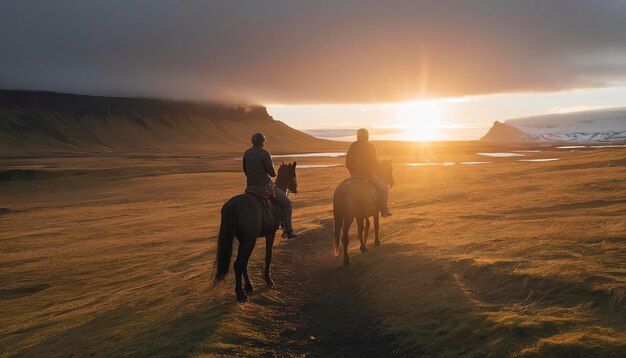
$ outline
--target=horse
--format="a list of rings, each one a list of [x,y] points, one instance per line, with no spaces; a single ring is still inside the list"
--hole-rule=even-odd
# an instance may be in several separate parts
[[[380,246],[379,231],[379,216],[380,210],[375,190],[364,177],[352,177],[339,184],[334,193],[333,198],[334,232],[335,245],[334,246],[335,256],[339,256],[340,246],[343,243],[343,262],[345,266],[350,264],[348,252],[349,234],[349,230],[354,219],[356,219],[361,252],[367,251],[366,243],[369,234],[370,224],[369,218],[373,216],[374,222],[375,245]],[[392,171],[393,171],[391,159],[384,161],[379,161],[378,165],[375,169],[375,173],[388,185],[392,187],[394,183]]]
[[[280,225],[280,213],[275,205],[271,205],[263,198],[251,193],[245,193],[231,198],[223,206],[221,210],[221,223],[218,238],[215,265],[215,275],[213,286],[224,280],[229,270],[233,243],[235,236],[239,242],[237,257],[234,263],[235,277],[235,291],[238,301],[243,302],[247,300],[247,296],[242,288],[242,275],[245,281],[245,291],[252,292],[253,288],[247,272],[248,261],[254,248],[258,237],[266,237],[265,269],[264,276],[267,286],[272,287],[274,283],[270,276],[270,266],[272,258],[272,250],[276,232]],[[283,162],[279,167],[276,180],[276,186],[287,193],[291,192],[296,194],[298,190],[296,168],[297,162],[287,164]]]

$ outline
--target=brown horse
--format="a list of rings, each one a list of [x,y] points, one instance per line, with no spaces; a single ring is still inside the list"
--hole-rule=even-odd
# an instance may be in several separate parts
[[[377,196],[374,189],[365,178],[353,177],[343,181],[336,189],[334,193],[333,200],[335,251],[337,257],[342,243],[344,256],[343,262],[346,266],[350,264],[348,252],[349,236],[349,230],[354,219],[356,219],[361,251],[367,251],[366,244],[369,233],[370,224],[369,217],[374,217],[375,245],[380,245],[379,232],[379,215],[380,209],[377,200]],[[389,186],[393,186],[392,164],[390,160],[388,161],[380,161],[375,171],[378,176]]]
[[[224,204],[221,210],[221,223],[217,245],[214,285],[219,281],[223,281],[229,270],[233,243],[235,236],[239,242],[237,257],[234,263],[235,277],[235,291],[238,301],[245,301],[247,297],[242,288],[242,275],[245,281],[245,290],[249,292],[253,291],[253,287],[250,281],[247,270],[248,261],[256,243],[258,237],[266,237],[265,271],[264,275],[266,283],[270,288],[274,284],[270,276],[270,267],[272,256],[272,250],[276,232],[280,224],[280,214],[275,205],[271,205],[271,210],[268,209],[264,200],[254,194],[246,193],[233,197]],[[276,182],[276,186],[283,191],[297,193],[298,189],[296,169],[296,162],[287,164],[282,163],[278,170]]]

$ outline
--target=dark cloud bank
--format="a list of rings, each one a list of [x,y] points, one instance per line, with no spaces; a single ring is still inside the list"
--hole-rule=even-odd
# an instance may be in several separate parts
[[[213,99],[283,103],[374,102],[402,100],[418,96],[436,97],[523,91],[543,91],[611,85],[626,80],[626,1],[547,1],[543,0],[509,1],[240,1],[171,1],[167,0],[103,1],[20,1],[4,1],[0,6],[0,88],[41,89],[111,95],[133,95],[191,99]]]

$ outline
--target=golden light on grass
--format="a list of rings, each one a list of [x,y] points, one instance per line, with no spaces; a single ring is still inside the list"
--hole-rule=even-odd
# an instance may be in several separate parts
[[[196,357],[260,355],[278,355],[296,339],[308,341],[302,349],[317,349],[331,356],[339,349],[360,349],[351,327],[368,327],[374,317],[381,322],[360,333],[363,337],[388,336],[403,356],[419,350],[433,356],[567,356],[571,352],[600,357],[621,356],[626,340],[624,317],[626,310],[626,269],[624,262],[626,195],[624,148],[565,150],[541,146],[541,152],[524,152],[529,156],[561,156],[558,162],[520,163],[510,158],[498,158],[494,164],[408,167],[402,163],[481,161],[475,153],[537,149],[537,144],[507,146],[469,142],[423,145],[379,141],[376,148],[396,164],[391,202],[396,215],[382,222],[382,246],[359,254],[355,229],[351,234],[352,266],[346,269],[331,254],[332,204],[322,191],[339,184],[348,174],[344,167],[302,169],[299,174],[300,193],[295,197],[294,221],[303,239],[277,241],[273,268],[277,284],[272,290],[261,285],[266,241],[260,239],[250,261],[250,277],[259,288],[244,306],[233,302],[233,277],[217,290],[210,289],[210,278],[222,203],[242,191],[245,181],[240,162],[225,148],[213,157],[154,157],[12,158],[4,165],[36,167],[45,174],[59,168],[78,168],[84,173],[20,182],[3,182],[0,191],[5,214],[0,214],[0,304],[0,342],[5,356],[55,356],[70,349],[76,356],[133,354],[145,356],[186,354]],[[344,157],[325,158],[299,157],[301,164],[343,164]],[[319,151],[336,151],[335,147],[311,147]],[[104,167],[115,179],[102,175]],[[329,347],[314,342],[332,342]]]
[[[441,131],[442,118],[443,118],[441,106],[437,102],[431,101],[410,101],[398,106],[398,124],[403,128],[397,139],[413,141],[433,141],[443,139]]]

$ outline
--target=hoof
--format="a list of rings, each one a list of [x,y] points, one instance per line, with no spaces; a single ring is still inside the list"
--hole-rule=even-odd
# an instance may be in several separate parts
[[[246,285],[244,288],[244,289],[246,292],[250,292],[254,291],[254,289],[252,285]]]
[[[361,246],[360,249],[360,251],[364,252],[368,251],[367,247],[365,246]]]
[[[248,297],[242,291],[240,292],[236,292],[237,300],[239,302],[246,302]]]
[[[343,263],[344,266],[347,266],[351,264],[352,263],[348,260],[344,260]]]
[[[267,286],[269,287],[273,287],[274,285],[274,283],[272,279],[271,278],[267,278],[266,281]]]
[[[378,240],[375,240],[375,246],[380,246],[381,244],[380,240],[376,239]]]

